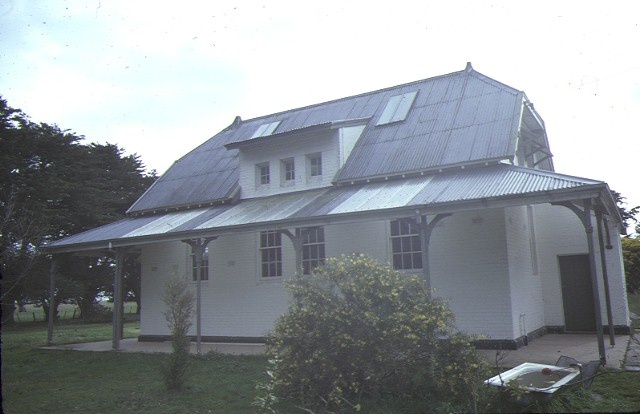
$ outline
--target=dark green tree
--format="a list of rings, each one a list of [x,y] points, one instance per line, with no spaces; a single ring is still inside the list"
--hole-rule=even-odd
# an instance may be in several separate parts
[[[45,243],[121,219],[128,207],[149,187],[156,177],[155,171],[147,173],[138,155],[125,155],[122,149],[112,144],[83,144],[84,137],[45,123],[34,123],[22,111],[12,108],[0,96],[0,234],[2,285],[2,309],[3,321],[11,322],[16,303],[34,301],[43,305],[48,313],[48,288],[49,258],[39,255],[40,247]],[[111,286],[106,276],[113,264],[110,258],[80,258],[61,255],[59,262],[59,276],[53,310],[62,301],[76,301],[84,314],[91,313],[97,292],[110,292]]]
[[[640,234],[640,226],[636,217],[640,212],[640,206],[636,206],[631,208],[626,208],[626,197],[624,197],[619,193],[612,190],[618,209],[623,220],[623,223],[626,229],[631,225],[631,222],[635,224],[635,232]]]
[[[622,250],[624,265],[627,290],[631,293],[636,294],[640,294],[640,235],[635,238],[622,238]]]
[[[626,208],[626,198],[616,191],[612,191],[614,196],[620,213],[623,219],[625,227],[628,228],[632,221],[635,225],[635,238],[632,236],[623,237],[621,241],[622,243],[622,250],[626,281],[627,290],[631,293],[640,293],[640,224],[636,217],[640,212],[640,206],[636,206],[632,208]]]

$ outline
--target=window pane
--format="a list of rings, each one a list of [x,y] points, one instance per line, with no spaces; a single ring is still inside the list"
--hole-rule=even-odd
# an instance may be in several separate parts
[[[402,256],[398,254],[394,254],[393,257],[393,261],[394,269],[403,269],[402,264]]]
[[[260,184],[269,184],[270,182],[270,171],[269,166],[270,165],[267,164],[259,166]]]
[[[391,236],[398,236],[399,234],[399,220],[393,220],[391,223]]]
[[[394,268],[399,270],[406,269],[417,269],[422,268],[422,257],[420,237],[418,231],[418,227],[413,219],[403,219],[399,220],[394,220],[390,222],[391,228],[391,243],[393,263]]]
[[[294,162],[293,158],[288,160],[283,160],[282,162],[283,176],[284,180],[289,181],[294,180],[295,178],[295,169]]]
[[[413,268],[415,269],[422,268],[422,255],[419,251],[419,253],[414,253],[413,256]]]
[[[395,112],[390,122],[403,121],[406,117],[412,105],[418,91],[414,91],[409,93],[403,94],[401,99]]]
[[[257,130],[256,130],[252,136],[252,138],[260,137],[262,136],[271,135],[279,125],[280,121],[277,121],[273,122],[260,125]]]
[[[324,233],[323,227],[312,227],[310,228],[302,229],[303,238],[302,255],[302,266],[303,274],[308,275],[312,272],[314,268],[324,263],[325,256]]]
[[[417,94],[417,91],[413,91],[405,94],[392,96],[387,103],[383,112],[375,125],[381,125],[404,120],[409,112]]]
[[[260,240],[261,244],[260,247],[262,270],[262,276],[265,277],[281,276],[281,237],[279,232],[273,231],[269,231],[260,233]]]
[[[322,159],[320,155],[314,155],[309,157],[309,167],[310,171],[309,172],[310,176],[318,176],[322,175]]]

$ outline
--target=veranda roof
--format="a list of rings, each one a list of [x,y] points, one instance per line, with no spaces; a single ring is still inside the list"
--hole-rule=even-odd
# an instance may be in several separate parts
[[[619,224],[620,217],[607,183],[545,171],[499,163],[487,166],[453,170],[402,179],[341,186],[242,200],[234,204],[192,209],[145,216],[132,217],[56,241],[44,247],[43,251],[51,253],[78,251],[101,250],[157,242],[228,234],[249,231],[310,226],[356,220],[394,218],[425,214],[451,213],[488,208],[600,198],[599,208],[605,211]]]

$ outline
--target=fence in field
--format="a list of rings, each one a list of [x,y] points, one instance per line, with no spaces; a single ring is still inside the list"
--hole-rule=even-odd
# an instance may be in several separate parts
[[[14,320],[17,322],[31,322],[44,321],[46,320],[44,311],[41,307],[37,307],[33,305],[27,305],[21,309],[16,309],[14,316]],[[61,304],[58,308],[58,320],[75,319],[80,317],[80,311],[76,305]],[[124,314],[135,314],[137,311],[137,306],[135,302],[128,302],[124,304]],[[102,305],[110,309],[112,308],[113,304],[109,303]]]

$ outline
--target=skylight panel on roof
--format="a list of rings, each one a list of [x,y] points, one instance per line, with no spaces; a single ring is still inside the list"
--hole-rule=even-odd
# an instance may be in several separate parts
[[[271,135],[275,130],[277,128],[281,121],[277,121],[269,123],[268,123],[260,125],[260,126],[254,133],[251,138],[261,137],[264,136]]]
[[[403,121],[406,117],[414,101],[418,91],[414,91],[408,93],[392,96],[389,100],[376,125],[382,125],[400,121]]]

